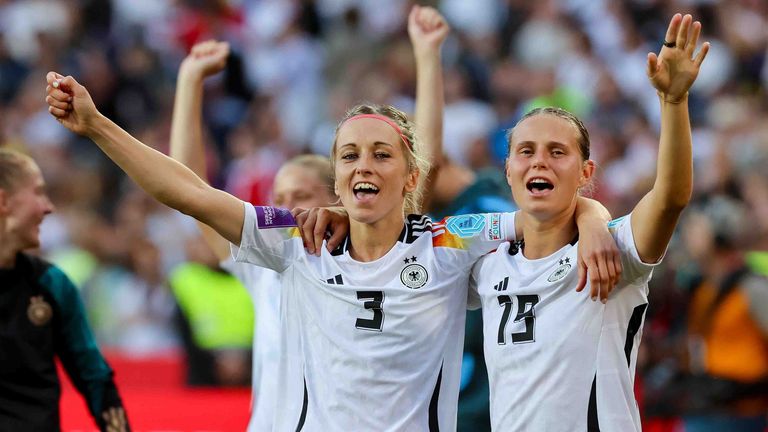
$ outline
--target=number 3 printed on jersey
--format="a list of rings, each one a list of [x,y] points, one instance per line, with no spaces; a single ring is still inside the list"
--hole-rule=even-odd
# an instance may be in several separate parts
[[[513,322],[519,322],[524,320],[525,326],[525,331],[511,334],[513,344],[528,343],[535,341],[535,306],[539,301],[539,295],[533,295],[521,294],[515,296],[518,305],[517,314]],[[499,306],[505,308],[500,321],[498,333],[498,345],[506,345],[506,328],[511,312],[513,305],[512,295],[499,295],[497,298]],[[507,289],[509,277],[494,286],[494,290],[499,291],[504,291]]]

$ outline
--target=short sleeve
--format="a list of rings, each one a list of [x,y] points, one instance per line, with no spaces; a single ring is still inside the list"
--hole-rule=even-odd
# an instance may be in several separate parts
[[[288,210],[271,207],[255,206],[244,202],[244,210],[245,214],[240,246],[231,245],[232,256],[236,262],[244,262],[271,269],[278,272],[282,272],[304,253],[303,244],[294,219]]]
[[[614,238],[620,251],[623,270],[621,278],[630,283],[647,283],[651,276],[653,270],[661,261],[663,257],[659,259],[656,263],[644,263],[638,253],[631,226],[632,213],[611,221],[608,225],[609,230]]]
[[[496,249],[503,241],[515,241],[515,226],[514,221],[515,213],[487,213],[483,214],[471,214],[447,217],[435,225],[433,229],[433,244],[436,248],[440,248],[445,263],[450,265],[468,269],[482,256]]]

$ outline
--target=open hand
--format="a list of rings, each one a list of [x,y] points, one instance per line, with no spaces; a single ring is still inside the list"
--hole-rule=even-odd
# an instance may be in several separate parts
[[[689,89],[695,80],[710,46],[706,41],[694,58],[694,53],[701,30],[700,21],[692,22],[691,15],[682,16],[676,13],[671,20],[665,38],[665,44],[658,55],[652,53],[648,53],[647,74],[652,84],[664,100],[675,103],[684,99]]]
[[[193,74],[202,79],[222,71],[225,67],[230,52],[230,48],[228,42],[221,42],[214,40],[207,41],[198,43],[193,46],[188,56],[182,62],[180,68],[180,72]]]
[[[588,277],[590,284],[590,297],[594,300],[599,299],[602,303],[606,302],[610,294],[619,282],[622,271],[620,252],[613,237],[604,222],[592,229],[580,229],[578,247],[578,270],[579,280],[576,291],[582,291],[586,284]]]
[[[408,32],[413,45],[415,54],[418,56],[423,54],[439,52],[440,47],[445,40],[450,30],[450,28],[442,15],[434,8],[415,5],[412,8],[408,18]]]
[[[89,135],[92,126],[100,114],[96,108],[91,97],[85,87],[81,85],[71,76],[63,76],[55,72],[49,72],[46,76],[47,83],[46,92],[46,101],[50,113],[62,124],[71,131],[81,135]]]

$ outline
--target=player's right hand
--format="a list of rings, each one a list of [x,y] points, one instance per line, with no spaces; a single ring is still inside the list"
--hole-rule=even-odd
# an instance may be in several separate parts
[[[52,71],[46,75],[47,84],[46,91],[46,101],[50,113],[69,130],[78,134],[88,136],[93,132],[92,127],[100,115],[87,89],[70,76],[64,76]]]
[[[414,5],[412,8],[408,18],[408,33],[414,48],[414,52],[417,57],[424,55],[439,53],[440,48],[450,31],[450,28],[443,16],[433,7]]]
[[[296,208],[291,211],[295,219],[303,240],[304,246],[308,253],[320,256],[322,243],[326,236],[329,231],[331,234],[327,241],[327,248],[329,252],[336,248],[345,238],[349,231],[349,218],[347,212],[341,207],[318,207],[310,209]]]
[[[187,73],[192,74],[199,78],[203,79],[222,71],[225,67],[230,51],[230,45],[226,42],[221,42],[214,40],[208,40],[194,45],[189,54],[182,62],[180,69],[180,73]]]

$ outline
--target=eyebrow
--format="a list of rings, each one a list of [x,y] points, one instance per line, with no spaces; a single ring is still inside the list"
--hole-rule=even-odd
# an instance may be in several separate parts
[[[549,141],[545,143],[544,144],[544,145],[549,146],[558,146],[567,147],[567,144],[562,143],[557,141]],[[517,147],[527,145],[535,145],[538,143],[534,141],[522,141],[517,143],[513,146]]]
[[[386,142],[379,141],[377,141],[373,143],[373,145],[378,147],[382,146],[395,147],[391,144]],[[358,147],[357,143],[352,142],[341,145],[338,150],[344,149],[346,147]]]

